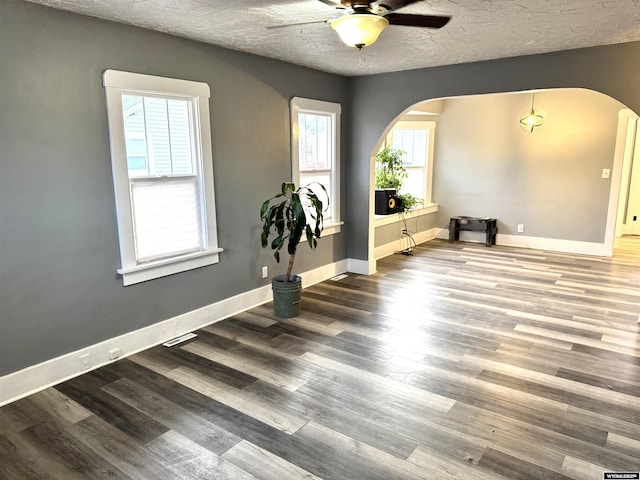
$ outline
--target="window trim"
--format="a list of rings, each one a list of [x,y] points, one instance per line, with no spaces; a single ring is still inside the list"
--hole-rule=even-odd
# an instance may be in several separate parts
[[[224,250],[218,247],[217,237],[211,133],[209,109],[210,89],[206,83],[119,71],[108,69],[103,74],[103,85],[105,89],[113,177],[121,261],[121,267],[116,269],[117,274],[122,275],[123,285],[126,286],[212,264],[219,263],[219,253]],[[140,263],[136,261],[134,238],[134,231],[128,175],[122,104],[122,93],[146,94],[190,98],[194,99],[194,130],[197,160],[201,186],[202,204],[205,210],[203,229],[205,233],[205,247],[203,251]]]
[[[340,153],[341,147],[340,138],[341,126],[340,122],[341,112],[341,104],[299,97],[293,97],[290,101],[291,127],[291,152],[292,180],[298,187],[300,182],[300,173],[299,164],[300,160],[298,114],[305,113],[331,116],[332,122],[332,143],[333,157],[331,190],[334,194],[330,201],[330,206],[332,217],[332,222],[324,225],[322,235],[325,236],[339,233],[343,224],[340,214]]]

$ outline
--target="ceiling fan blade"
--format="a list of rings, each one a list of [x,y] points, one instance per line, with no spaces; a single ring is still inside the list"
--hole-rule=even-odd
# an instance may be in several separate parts
[[[410,14],[390,13],[384,16],[389,22],[392,25],[407,26],[431,28],[437,29],[441,28],[447,24],[452,17],[446,16],[418,15]]]
[[[268,26],[264,27],[267,29],[275,29],[287,27],[298,26],[305,25],[323,23],[327,23],[331,21],[326,19],[324,20],[308,21],[295,23],[283,24]]]
[[[376,7],[382,8],[388,11],[393,11],[407,6],[422,0],[380,0],[375,3]]]
[[[347,7],[341,3],[338,3],[334,1],[330,0],[318,0],[321,2],[331,7],[339,9],[343,9]]]

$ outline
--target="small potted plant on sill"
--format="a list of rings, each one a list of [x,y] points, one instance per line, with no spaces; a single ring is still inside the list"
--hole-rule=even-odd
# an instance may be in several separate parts
[[[299,244],[304,234],[310,249],[315,250],[323,228],[323,213],[325,208],[323,203],[313,189],[321,189],[329,202],[326,190],[321,184],[313,183],[297,188],[294,183],[286,182],[281,185],[281,192],[263,202],[260,211],[260,217],[263,222],[261,241],[263,249],[269,245],[273,249],[276,261],[280,263],[280,251],[286,244],[289,260],[286,274],[272,277],[272,285],[275,316],[282,318],[296,317],[301,311],[301,277],[292,273],[294,261]]]

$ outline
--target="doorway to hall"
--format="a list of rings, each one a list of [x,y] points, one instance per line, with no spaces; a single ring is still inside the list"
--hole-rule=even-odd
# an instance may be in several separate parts
[[[619,125],[619,136],[622,132],[624,142],[621,179],[616,219],[615,236],[613,252],[615,257],[627,259],[640,262],[640,126],[639,117],[629,110],[625,110],[620,112],[623,119]]]
[[[616,238],[614,244],[614,250],[613,254],[614,258],[627,261],[625,262],[640,264],[640,235],[623,235]]]

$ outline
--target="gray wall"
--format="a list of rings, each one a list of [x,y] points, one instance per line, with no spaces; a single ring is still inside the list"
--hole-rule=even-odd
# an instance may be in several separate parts
[[[439,227],[446,228],[450,217],[460,215],[497,217],[500,233],[517,235],[517,223],[525,224],[524,235],[529,236],[600,243],[604,242],[605,229],[611,180],[601,178],[603,168],[612,168],[619,114],[622,104],[600,93],[581,89],[557,89],[535,93],[535,107],[543,113],[545,123],[532,133],[526,133],[519,127],[518,118],[531,107],[531,94],[498,94],[446,99],[436,132],[434,171],[434,199],[441,206],[437,215]]]
[[[0,1],[0,375],[31,365],[209,304],[269,283],[260,278],[260,265],[268,265],[274,274],[284,270],[285,265],[276,266],[270,251],[259,248],[259,204],[277,191],[282,181],[290,179],[289,98],[298,96],[343,103],[343,165],[348,165],[347,79],[275,61],[214,47],[166,35],[11,0]],[[100,75],[107,68],[208,82],[211,88],[212,133],[219,243],[224,250],[219,264],[124,288],[115,274],[119,261],[104,93]],[[316,255],[303,246],[295,265],[299,273],[346,257],[345,233],[322,239]],[[346,178],[342,188],[346,196]]]
[[[542,88],[578,87],[602,92],[619,101],[636,112],[640,112],[640,90],[635,79],[640,76],[640,64],[633,59],[640,57],[640,42],[599,47],[483,62],[351,78],[349,84],[351,95],[351,161],[349,165],[348,218],[349,225],[348,252],[349,258],[368,260],[369,204],[369,183],[370,157],[377,140],[388,124],[398,115],[408,107],[423,100],[475,94],[506,92]],[[598,232],[592,232],[588,237],[594,239]]]
[[[323,239],[316,255],[302,250],[296,270],[303,271],[348,257],[368,259],[370,154],[385,126],[411,104],[430,98],[552,87],[582,87],[604,92],[640,112],[640,90],[633,81],[640,75],[639,43],[347,79],[271,60],[13,0],[0,0],[0,277],[0,375],[157,322],[269,283],[258,278],[261,264],[278,271],[269,252],[258,248],[258,205],[290,177],[289,118],[288,100],[294,95],[342,103],[343,107],[343,213],[347,222],[343,234]],[[219,242],[224,249],[220,264],[124,288],[114,274],[119,261],[104,95],[100,74],[108,68],[203,81],[210,85]]]

